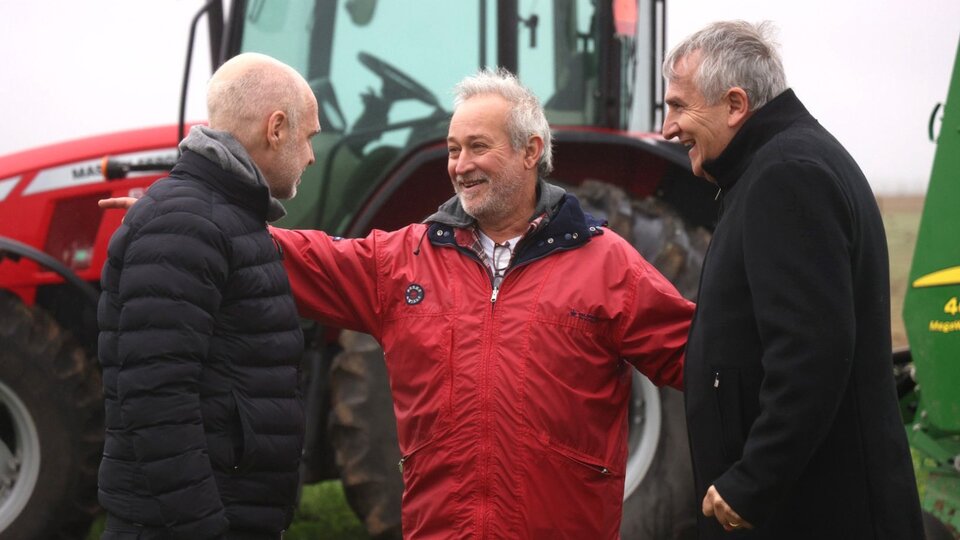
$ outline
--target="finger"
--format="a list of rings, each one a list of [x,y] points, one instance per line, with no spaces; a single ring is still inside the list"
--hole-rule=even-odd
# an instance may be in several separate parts
[[[132,197],[116,197],[112,198],[102,199],[98,201],[98,207],[106,209],[129,209],[136,201],[136,199]]]
[[[712,496],[711,492],[708,490],[702,502],[702,512],[704,516],[709,517],[714,516],[714,508]],[[712,486],[710,489],[713,489]]]
[[[116,208],[121,207],[116,198],[112,198],[110,199],[102,199],[98,201],[98,206],[105,209]]]
[[[737,523],[743,523],[744,521],[739,514],[736,513],[733,509],[728,506],[727,505],[728,510],[727,514],[729,519]]]
[[[718,512],[717,515],[717,519],[724,530],[728,532],[745,528],[744,523],[741,519],[733,517],[730,513]]]

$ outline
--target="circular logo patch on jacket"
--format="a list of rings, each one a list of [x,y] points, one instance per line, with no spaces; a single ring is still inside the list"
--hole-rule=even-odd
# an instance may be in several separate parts
[[[405,300],[408,305],[412,305],[419,304],[423,300],[424,296],[424,290],[419,284],[413,283],[408,286],[405,293]]]

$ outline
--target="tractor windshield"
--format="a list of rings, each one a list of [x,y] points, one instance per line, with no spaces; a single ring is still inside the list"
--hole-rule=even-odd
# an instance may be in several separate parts
[[[283,225],[319,227],[333,233],[344,233],[358,206],[372,194],[385,174],[416,146],[443,141],[452,107],[452,88],[459,80],[483,67],[504,65],[540,96],[552,125],[587,126],[627,129],[636,113],[632,110],[638,21],[636,3],[606,0],[508,1],[480,0],[418,0],[411,2],[363,0],[292,0],[283,2],[251,1],[234,4],[244,11],[236,19],[240,51],[261,51],[284,61],[300,71],[312,86],[320,104],[322,133],[315,139],[317,163],[307,171],[299,196],[288,204],[290,215]],[[603,70],[602,62],[617,62]],[[608,73],[602,81],[597,73]]]

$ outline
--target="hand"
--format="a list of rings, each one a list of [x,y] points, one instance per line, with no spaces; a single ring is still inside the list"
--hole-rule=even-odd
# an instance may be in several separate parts
[[[98,201],[98,207],[105,209],[118,209],[127,210],[138,200],[133,197],[116,197],[114,198],[102,199]]]
[[[705,516],[710,517],[715,517],[726,532],[741,529],[753,529],[753,526],[740,517],[723,499],[712,484],[708,489],[702,503],[702,511]]]

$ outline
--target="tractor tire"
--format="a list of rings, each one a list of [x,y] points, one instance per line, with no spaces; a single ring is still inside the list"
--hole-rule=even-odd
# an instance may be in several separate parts
[[[403,482],[397,468],[400,458],[395,416],[383,353],[378,343],[369,335],[344,330],[340,339],[343,350],[333,360],[330,373],[331,407],[329,433],[347,502],[363,523],[372,540],[398,540],[402,539],[401,516],[401,498],[403,491]]]
[[[12,295],[0,293],[0,539],[77,539],[85,536],[97,511],[97,475],[103,444],[103,404],[99,367],[49,315],[39,309],[27,307]]]
[[[948,526],[932,514],[925,510],[921,512],[925,533],[924,540],[954,540],[960,536],[952,531]]]
[[[332,410],[329,431],[348,503],[364,523],[373,539],[401,539],[400,502],[404,484],[396,468],[400,458],[396,433],[396,424],[382,350],[373,338],[368,335],[345,331],[341,337],[342,351],[334,360],[331,369]],[[696,505],[682,394],[672,389],[658,389],[637,372],[630,409],[630,447],[621,533],[624,540],[675,540],[696,538]],[[694,300],[699,283],[699,275],[710,234],[702,228],[688,228],[676,212],[658,199],[633,200],[619,188],[605,183],[589,181],[571,190],[577,195],[587,212],[609,221],[611,228],[626,239],[688,298]]]

